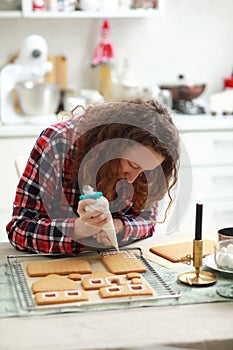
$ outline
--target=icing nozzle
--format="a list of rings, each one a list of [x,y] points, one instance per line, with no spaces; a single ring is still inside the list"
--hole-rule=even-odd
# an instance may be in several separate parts
[[[80,195],[80,200],[92,198],[90,199],[97,199],[101,197],[102,196],[102,192],[96,192],[92,194],[88,194]]]
[[[93,199],[98,199],[102,197],[102,192],[95,192],[93,188],[92,187],[88,185],[84,185],[83,188],[84,195],[80,195],[80,197],[79,197],[81,200],[90,198]]]

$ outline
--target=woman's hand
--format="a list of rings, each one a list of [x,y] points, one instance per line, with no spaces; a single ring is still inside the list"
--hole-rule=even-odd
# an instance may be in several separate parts
[[[96,239],[98,243],[101,243],[106,246],[112,246],[112,243],[108,237],[107,233],[103,230],[99,231],[96,235]],[[123,222],[119,219],[116,218],[114,219],[113,220],[116,233],[116,234],[121,233],[124,227]]]
[[[93,236],[96,238],[97,242],[103,244],[105,246],[112,246],[112,243],[108,237],[107,233],[102,229],[95,235]],[[113,219],[114,224],[116,233],[117,234],[121,232],[122,232],[124,226],[121,220],[119,219]]]
[[[96,205],[96,200],[92,199],[86,199],[79,201],[79,202],[77,211],[79,215],[81,220],[85,223],[90,225],[93,226],[101,228],[102,227],[111,219],[111,214],[105,210],[107,209],[103,207],[94,208],[95,203]],[[86,210],[86,209],[88,205],[88,210]]]
[[[99,208],[97,209],[92,207],[96,202],[96,200],[92,199],[87,199],[79,201],[79,202],[77,211],[80,217],[76,219],[74,227],[74,235],[73,239],[77,240],[81,238],[92,236],[96,236],[100,231],[103,226],[111,219],[111,214],[108,212],[99,210]],[[87,205],[91,209],[87,210],[86,209]]]
[[[98,232],[95,236],[97,242],[103,244],[105,246],[112,246],[112,243],[108,237],[107,233],[103,230],[102,230]]]

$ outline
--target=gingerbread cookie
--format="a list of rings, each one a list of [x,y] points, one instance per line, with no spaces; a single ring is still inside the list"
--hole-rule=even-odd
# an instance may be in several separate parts
[[[122,251],[120,252],[114,252],[102,253],[101,255],[101,259],[104,264],[108,270],[112,273],[117,274],[126,274],[130,272],[146,272],[146,268],[143,263],[138,260],[134,253],[127,251]]]
[[[97,271],[88,276],[83,278],[82,283],[82,287],[86,290],[97,290],[102,287],[106,286],[115,285],[121,285],[126,283],[123,277],[117,276],[113,274],[107,272],[101,271]]]
[[[122,297],[143,296],[148,296],[153,295],[153,290],[149,285],[145,284],[141,283],[143,284],[135,284],[116,286],[112,286],[104,287],[100,288],[99,293],[100,294],[102,298],[109,298]]]
[[[156,246],[150,248],[150,252],[151,252],[174,263],[179,262],[181,262],[184,257],[189,253],[191,257],[193,253],[193,241],[188,241],[190,242],[171,243],[173,244],[160,245]],[[215,242],[211,240],[203,240],[203,257],[213,253],[214,251],[214,246]]]
[[[132,278],[131,280],[131,284],[140,284],[141,282],[141,278],[140,277],[138,278]]]
[[[32,284],[31,288],[33,293],[54,291],[61,291],[77,289],[77,283],[66,277],[58,275],[52,274],[45,277],[44,277],[37,281]]]
[[[130,280],[134,278],[141,278],[141,277],[140,273],[134,272],[129,272],[131,273],[127,273],[126,277],[129,281]]]
[[[48,305],[52,304],[69,303],[74,302],[87,301],[88,297],[85,291],[81,291],[76,289],[77,290],[71,290],[59,292],[57,291],[52,291],[48,292],[38,293],[35,296],[35,301],[37,305]]]
[[[71,273],[89,274],[93,271],[89,262],[85,260],[75,259],[67,260],[61,259],[57,259],[55,260],[39,261],[28,263],[27,268],[28,275],[31,277],[42,277],[51,274],[67,275]]]
[[[77,273],[72,273],[68,275],[68,278],[74,281],[77,281],[81,280],[81,274]]]

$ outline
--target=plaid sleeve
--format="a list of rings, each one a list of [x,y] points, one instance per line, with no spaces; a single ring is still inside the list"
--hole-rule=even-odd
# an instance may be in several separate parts
[[[124,234],[121,235],[120,240],[120,245],[124,245],[129,244],[135,241],[152,236],[154,232],[156,224],[156,220],[158,212],[158,204],[159,203],[155,202],[151,209],[140,212],[140,214],[132,212],[126,215],[119,216],[118,218],[123,222],[124,226]]]
[[[64,159],[70,146],[68,137],[61,136],[57,137],[57,132],[52,128],[48,128],[38,139],[30,155],[24,172],[17,187],[14,203],[12,219],[6,227],[9,240],[14,247],[20,250],[24,250],[36,253],[64,253],[72,255],[80,252],[83,248],[83,242],[79,243],[73,241],[70,237],[73,231],[74,223],[77,216],[73,210],[72,203],[68,202],[62,186],[62,179]]]

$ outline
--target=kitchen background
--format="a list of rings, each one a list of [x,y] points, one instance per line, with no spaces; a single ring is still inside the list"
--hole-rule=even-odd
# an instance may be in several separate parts
[[[233,68],[233,0],[161,0],[163,10],[159,15],[142,18],[109,18],[111,39],[116,55],[114,62],[116,71],[120,73],[126,58],[134,77],[140,87],[153,87],[159,84],[174,83],[179,74],[183,74],[189,81],[206,84],[205,90],[199,98],[208,110],[210,96],[223,90],[224,79],[231,76]],[[102,18],[12,18],[0,16],[0,67],[6,65],[19,49],[25,37],[32,34],[38,34],[44,37],[47,43],[49,56],[65,56],[67,60],[67,88],[72,89],[93,89],[98,88],[96,77],[96,69],[91,68],[94,50],[100,38]],[[205,199],[210,201],[212,207],[223,207],[224,215],[229,217],[225,220],[219,220],[212,209],[208,219],[208,225],[204,222],[208,230],[216,230],[218,225],[230,224],[229,218],[232,214],[233,200],[231,192],[233,175],[232,153],[233,129],[232,115],[230,122],[215,120],[217,128],[213,127],[213,117],[196,117],[187,117],[193,122],[191,127],[186,123],[180,125],[184,132],[183,138],[191,160],[193,170],[197,178],[203,178],[202,193],[206,191]],[[23,150],[26,157],[42,127],[23,126],[14,129],[0,125],[1,144],[0,149],[5,177],[2,181],[0,212],[0,239],[5,240],[4,226],[8,220],[16,185],[18,180],[13,165],[15,156]],[[206,175],[214,172],[218,175],[227,174],[228,178],[217,179],[219,186],[219,181],[228,186],[223,191],[221,187],[217,192],[207,186],[210,182]],[[208,149],[208,139],[221,135],[222,144],[226,149],[219,152],[211,147],[211,155],[204,156],[203,149]],[[185,228],[193,226],[193,216],[187,220]],[[182,205],[177,211],[182,211],[182,219],[184,214]],[[212,217],[218,221],[213,223]],[[193,205],[192,215],[195,210]],[[200,153],[202,157],[200,162]]]
[[[233,0],[164,0],[165,8],[161,16],[142,18],[109,18],[111,29],[110,35],[116,54],[115,64],[117,70],[121,70],[124,59],[127,58],[135,78],[141,86],[153,86],[160,83],[173,83],[179,74],[184,74],[188,80],[206,84],[206,88],[202,97],[208,96],[219,91],[223,88],[223,79],[231,75],[233,67]],[[50,55],[65,55],[68,61],[68,85],[71,89],[95,87],[95,72],[90,66],[96,45],[100,38],[100,30],[103,19],[81,19],[77,18],[61,19],[19,19],[0,18],[0,66],[6,64],[9,58],[16,53],[25,37],[31,34],[40,34],[46,39]]]

